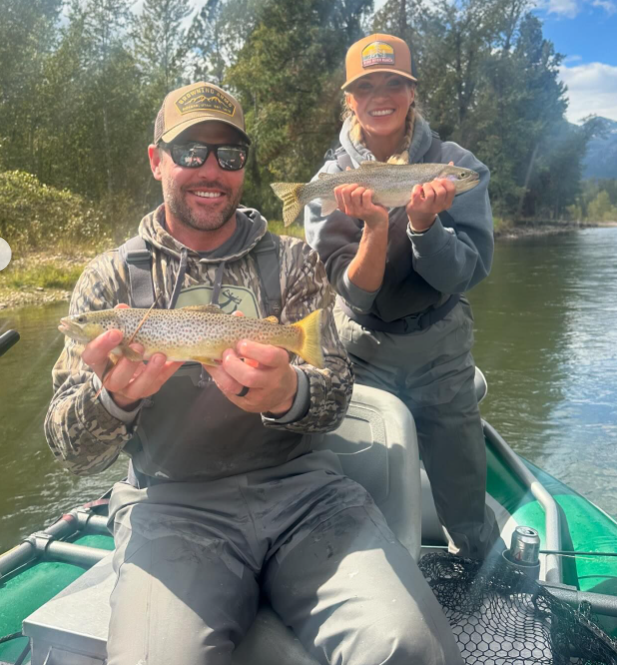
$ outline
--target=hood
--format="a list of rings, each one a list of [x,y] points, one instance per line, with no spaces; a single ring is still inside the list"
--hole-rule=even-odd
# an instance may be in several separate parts
[[[417,112],[415,117],[413,134],[409,149],[409,164],[421,162],[424,156],[431,146],[432,138],[432,133],[428,122]],[[351,123],[351,119],[347,118],[344,123],[340,133],[340,143],[357,167],[359,166],[362,161],[376,161],[375,157],[367,147],[362,144],[351,139],[350,135]]]
[[[240,215],[252,225],[242,248],[229,255],[219,255],[209,258],[201,257],[198,252],[186,247],[172,236],[165,228],[165,209],[162,205],[154,211],[146,215],[140,222],[138,233],[142,238],[162,252],[179,260],[184,249],[188,257],[203,263],[209,263],[232,262],[243,257],[253,249],[265,234],[267,230],[267,221],[257,210],[249,208],[239,208],[236,213],[239,219]]]

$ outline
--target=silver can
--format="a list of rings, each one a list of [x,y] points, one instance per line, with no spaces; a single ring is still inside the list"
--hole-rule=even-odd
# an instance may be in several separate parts
[[[540,539],[537,531],[531,527],[523,526],[519,526],[513,531],[509,553],[510,560],[521,565],[537,565],[539,561]]]

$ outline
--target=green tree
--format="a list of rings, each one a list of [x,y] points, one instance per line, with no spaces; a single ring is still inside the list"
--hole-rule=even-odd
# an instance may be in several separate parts
[[[253,142],[246,187],[246,200],[259,207],[268,215],[280,215],[280,205],[267,185],[275,179],[306,181],[311,177],[322,161],[327,148],[337,136],[340,127],[341,97],[340,86],[344,80],[343,63],[347,47],[360,36],[360,17],[372,7],[372,0],[267,0],[259,11],[257,24],[238,56],[237,62],[228,70],[226,82],[237,90],[246,113],[248,130]]]
[[[36,168],[37,156],[35,137],[43,109],[39,97],[39,88],[46,60],[57,44],[57,25],[62,0],[0,0],[0,82],[0,167],[8,169],[19,167],[34,172]]]
[[[160,98],[183,83],[183,72],[188,49],[187,30],[181,25],[193,11],[188,0],[145,0],[141,13],[136,22],[135,41],[135,52],[141,66],[142,71],[154,94]]]

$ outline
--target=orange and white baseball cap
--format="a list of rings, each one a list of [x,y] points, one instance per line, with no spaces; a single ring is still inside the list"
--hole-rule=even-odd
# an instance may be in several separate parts
[[[154,136],[154,143],[161,141],[169,143],[185,130],[196,124],[211,121],[220,121],[237,129],[244,139],[250,144],[250,139],[246,133],[243,111],[240,105],[236,99],[216,85],[205,82],[198,82],[170,92],[165,98],[155,121]]]
[[[418,80],[412,75],[412,63],[410,50],[405,41],[397,37],[386,34],[373,34],[358,41],[349,48],[346,57],[346,80],[341,89],[346,90],[355,80],[374,72],[388,72],[397,73],[415,82]]]

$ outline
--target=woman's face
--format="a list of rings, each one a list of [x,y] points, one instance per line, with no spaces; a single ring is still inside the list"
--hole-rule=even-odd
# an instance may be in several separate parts
[[[388,136],[401,130],[404,126],[408,110],[414,99],[415,90],[408,79],[395,73],[383,72],[375,72],[362,77],[354,82],[347,91],[347,102],[355,114],[363,130],[372,136]]]

